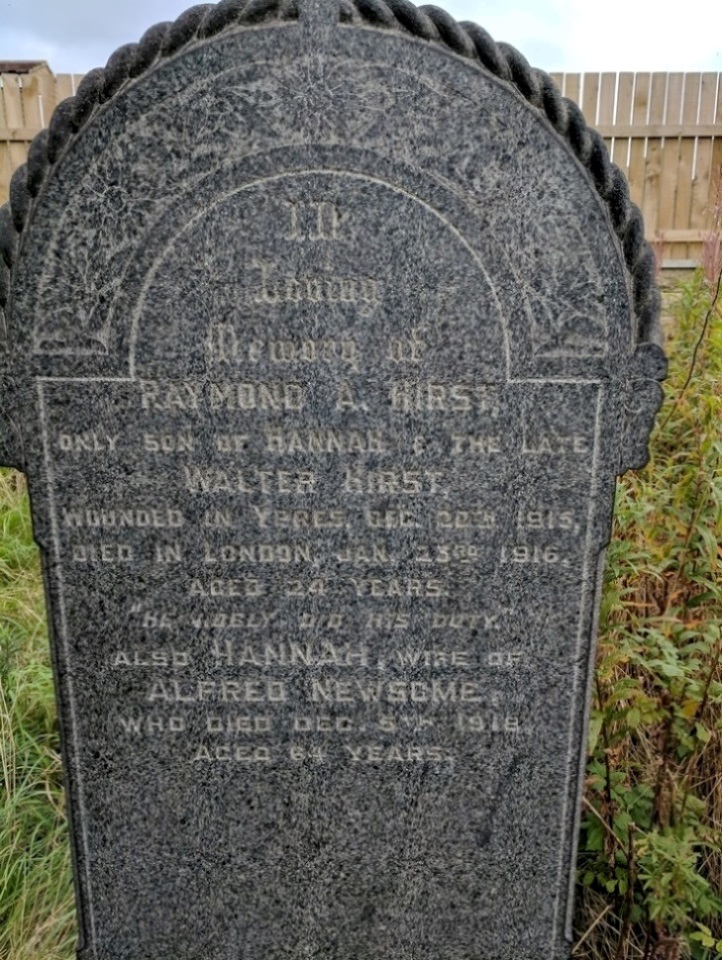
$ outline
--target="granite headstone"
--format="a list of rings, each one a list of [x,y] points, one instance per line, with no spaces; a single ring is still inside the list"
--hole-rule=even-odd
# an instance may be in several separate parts
[[[663,374],[652,257],[623,178],[573,105],[515,51],[437,9],[381,0],[225,2],[156,27],[88,76],[34,145],[3,212],[0,276],[1,461],[26,471],[44,564],[77,885],[81,960],[538,960],[568,956],[570,897],[600,572],[618,474],[643,464]]]

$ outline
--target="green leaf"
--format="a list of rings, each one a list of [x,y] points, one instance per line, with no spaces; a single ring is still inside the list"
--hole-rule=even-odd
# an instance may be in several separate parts
[[[628,726],[632,729],[638,728],[642,720],[641,711],[637,707],[633,707],[628,712],[626,718]]]
[[[695,732],[697,737],[702,743],[707,744],[710,740],[712,735],[708,729],[701,723],[697,722],[695,725]]]
[[[687,601],[687,608],[694,608],[715,600],[714,592],[706,591]]]
[[[706,948],[709,948],[715,946],[715,940],[711,935],[701,932],[694,932],[689,935],[689,939],[696,941]]]
[[[596,713],[590,718],[588,741],[588,752],[590,755],[595,752],[603,724],[603,715]]]

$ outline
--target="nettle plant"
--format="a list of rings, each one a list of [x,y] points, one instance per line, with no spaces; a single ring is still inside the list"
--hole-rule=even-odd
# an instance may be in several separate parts
[[[713,231],[706,246],[705,265],[681,291],[667,347],[670,363],[665,405],[658,416],[649,466],[625,477],[618,485],[614,539],[609,548],[600,629],[580,852],[576,956],[675,960],[685,956],[700,960],[722,957],[722,301],[722,188]]]

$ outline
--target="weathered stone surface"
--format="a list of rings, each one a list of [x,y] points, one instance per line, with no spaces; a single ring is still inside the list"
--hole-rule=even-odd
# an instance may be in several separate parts
[[[643,463],[664,365],[635,212],[577,116],[513,53],[438,15],[385,6],[321,4],[244,6],[197,9],[123,52],[60,113],[5,216],[0,296],[8,330],[0,361],[4,393],[2,456],[28,473],[37,539],[43,548],[78,885],[82,960],[412,960],[539,960],[567,955],[569,897],[600,567],[609,535],[615,475]]]

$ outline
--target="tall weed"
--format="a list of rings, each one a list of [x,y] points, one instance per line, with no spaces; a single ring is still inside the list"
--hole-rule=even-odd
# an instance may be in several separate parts
[[[722,957],[722,547],[722,310],[720,306],[720,264],[708,271],[700,270],[682,292],[668,349],[670,365],[665,404],[657,420],[650,463],[645,470],[624,477],[618,486],[614,537],[609,549],[600,631],[579,864],[578,931],[577,956],[609,960],[629,958],[672,960],[685,955],[700,960]]]
[[[9,471],[0,471],[0,957],[4,960],[71,960],[75,937],[73,899],[53,689],[49,660],[38,552],[32,540],[29,510],[22,477]]]

